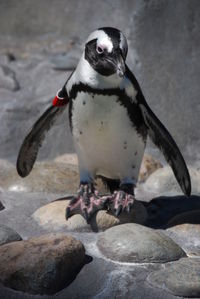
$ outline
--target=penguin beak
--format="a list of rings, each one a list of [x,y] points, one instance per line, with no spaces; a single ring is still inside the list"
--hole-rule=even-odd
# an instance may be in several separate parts
[[[124,77],[125,73],[125,62],[121,54],[119,54],[116,61],[116,71],[119,77]]]
[[[107,62],[109,67],[112,71],[113,73],[117,73],[118,76],[122,78],[123,76],[124,78],[126,68],[125,63],[125,61],[121,54],[121,53],[117,52],[119,53],[117,53],[111,57],[106,57],[106,62]]]

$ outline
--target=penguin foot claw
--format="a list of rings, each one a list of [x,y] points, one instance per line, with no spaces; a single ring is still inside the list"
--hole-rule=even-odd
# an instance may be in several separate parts
[[[88,224],[89,224],[93,214],[99,210],[105,209],[106,204],[107,200],[107,197],[103,197],[99,196],[98,191],[93,188],[94,187],[89,184],[83,184],[85,185],[80,185],[80,188],[79,188],[77,197],[72,198],[67,208],[66,209],[66,218],[67,220],[72,216],[76,214],[81,214],[85,219]]]
[[[108,206],[113,213],[117,216],[119,216],[123,211],[130,213],[131,209],[133,206],[135,198],[134,195],[130,194],[127,193],[122,190],[118,190],[120,191],[115,191],[111,197],[109,197]]]

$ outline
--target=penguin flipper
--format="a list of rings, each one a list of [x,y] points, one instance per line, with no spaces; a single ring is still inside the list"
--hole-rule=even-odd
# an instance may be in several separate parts
[[[52,106],[48,108],[36,122],[33,126],[28,134],[25,138],[22,144],[18,155],[17,162],[16,166],[18,174],[22,177],[26,177],[31,171],[37,157],[38,151],[42,144],[44,139],[45,139],[47,133],[50,129],[59,116],[65,109],[65,107],[62,107]]]
[[[149,136],[155,145],[160,149],[169,165],[170,165],[179,184],[184,194],[190,197],[191,191],[191,182],[189,172],[183,157],[178,147],[170,134],[164,126],[155,115],[150,108],[146,102],[142,102],[144,103],[140,103],[140,106]]]

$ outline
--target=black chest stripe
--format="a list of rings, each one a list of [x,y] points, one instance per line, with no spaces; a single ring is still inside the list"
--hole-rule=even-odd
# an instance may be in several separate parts
[[[69,110],[69,115],[71,130],[72,128],[72,122],[73,104],[73,100],[75,100],[79,92],[84,92],[89,94],[94,95],[117,96],[117,102],[118,102],[127,109],[127,113],[133,125],[133,126],[142,137],[143,137],[144,141],[146,140],[147,132],[147,131],[143,118],[139,105],[138,106],[139,103],[132,102],[132,101],[128,95],[126,94],[124,89],[115,88],[101,89],[93,88],[85,84],[81,83],[73,85],[69,94],[70,101]]]

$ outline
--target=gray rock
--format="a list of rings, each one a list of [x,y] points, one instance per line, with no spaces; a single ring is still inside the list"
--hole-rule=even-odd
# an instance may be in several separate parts
[[[169,236],[187,252],[187,255],[192,256],[200,256],[200,224],[195,224],[183,223],[185,224],[181,224],[168,228],[166,232],[168,236]]]
[[[78,214],[71,217],[66,221],[65,214],[66,208],[69,204],[69,200],[63,200],[58,200],[44,206],[43,206],[34,212],[33,217],[37,222],[41,226],[51,231],[56,231],[61,228],[65,228],[71,231],[96,231],[94,232],[105,230],[109,228],[123,223],[127,223],[131,222],[143,224],[147,218],[147,214],[145,209],[141,202],[135,201],[130,213],[121,213],[117,218],[114,214],[109,213],[105,210],[98,211],[92,218],[90,224],[87,224],[86,220],[82,216]]]
[[[157,170],[151,175],[149,177],[146,181],[142,186],[144,190],[148,191],[148,190],[155,196],[159,195],[160,196],[173,196],[182,194],[182,192],[178,184],[170,167],[168,165],[164,167]],[[190,177],[191,175],[192,190],[192,194],[195,195],[200,195],[200,183],[199,185],[200,177],[200,171],[191,167],[189,167]]]
[[[56,157],[54,160],[56,162],[61,163],[65,163],[70,165],[74,165],[78,166],[78,161],[77,154],[75,153],[67,153]]]
[[[140,170],[139,177],[138,179],[139,183],[145,182],[151,174],[157,170],[158,169],[162,168],[163,166],[158,160],[154,159],[151,155],[145,154],[143,157],[143,158]]]
[[[50,58],[50,60],[54,69],[56,70],[69,71],[73,71],[76,67],[81,56],[81,50],[72,48],[71,51],[66,52],[68,53],[59,54],[55,55]]]
[[[72,237],[61,234],[48,234],[33,238],[26,241],[16,242],[3,245],[0,248],[0,270],[1,274],[0,281],[6,286],[18,290],[34,294],[50,294],[55,293],[71,282],[72,280],[84,264],[85,254],[85,249],[81,242]]]
[[[0,114],[1,123],[0,130],[0,148],[1,158],[5,158],[15,163],[19,149],[23,141],[29,130],[42,113],[50,106],[57,91],[64,83],[69,75],[69,74],[53,70],[50,64],[45,59],[40,57],[40,59],[36,59],[36,61],[32,58],[23,62],[19,61],[12,63],[12,67],[16,73],[22,89],[14,93],[12,91],[5,89],[0,89],[0,103],[1,107]],[[69,127],[67,108],[66,110],[60,118],[49,132],[38,155],[38,159],[50,159],[60,154],[73,151],[73,144]]]
[[[164,268],[149,275],[148,278],[148,282],[155,286],[159,288],[164,288],[168,291],[177,296],[181,296],[189,298],[196,297],[194,298],[200,297],[200,285],[199,281],[200,273],[200,259],[196,258],[195,259],[187,258],[183,258],[176,262],[164,265]]]
[[[0,65],[0,88],[4,88],[12,91],[16,91],[20,89],[20,87],[19,83],[16,78],[15,72],[12,70],[7,66]]]
[[[36,163],[30,175],[25,178],[21,178],[18,174],[15,166],[10,163],[6,163],[4,160],[0,160],[0,188],[5,191],[36,192],[63,193],[72,193],[76,191],[79,183],[79,177],[78,170],[77,166],[67,164],[52,162],[41,162]]]
[[[22,239],[21,237],[17,232],[10,228],[4,225],[0,225],[0,245],[1,245],[12,242],[17,241],[21,241]]]
[[[173,261],[185,256],[185,252],[171,239],[162,233],[146,227],[142,226],[138,224],[132,224],[128,223],[130,224],[125,224],[106,230],[100,237],[98,241],[98,246],[101,252],[107,257],[111,259],[116,261],[134,263],[134,262],[141,263],[147,262],[148,263],[161,263],[166,262]]]
[[[34,236],[43,234],[47,232],[40,226],[37,223],[31,216],[38,208],[50,202],[55,198],[55,194],[43,193],[36,193],[30,192],[32,193],[20,192],[7,192],[3,191],[5,192],[0,193],[0,200],[6,208],[0,212],[0,224],[5,225],[9,227],[18,232],[23,239],[26,239]]]

